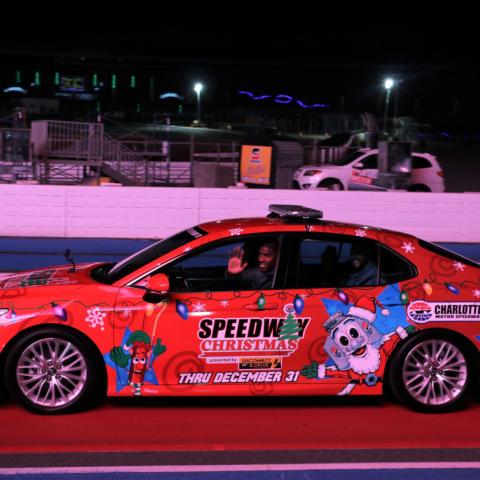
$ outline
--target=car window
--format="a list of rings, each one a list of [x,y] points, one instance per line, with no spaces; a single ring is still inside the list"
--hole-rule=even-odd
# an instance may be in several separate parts
[[[431,162],[425,158],[416,155],[412,155],[412,168],[414,169],[431,168],[432,166]]]
[[[254,235],[243,237],[237,237],[206,246],[187,254],[152,273],[165,273],[169,279],[171,292],[218,291],[262,289],[270,289],[274,287],[280,252],[280,237],[271,235]],[[264,270],[259,262],[260,256],[265,250],[271,253],[269,268]],[[241,271],[230,273],[229,263],[231,256],[237,256]],[[134,285],[142,288],[145,284],[145,278]]]
[[[381,284],[378,267],[378,248],[375,241],[346,236],[326,236],[310,236],[301,239],[298,248],[298,260],[294,278],[290,275],[288,281],[288,286],[297,288],[350,287]]]
[[[406,280],[414,277],[418,274],[416,267],[397,253],[383,246],[380,246],[379,254],[380,270],[380,275],[384,282],[385,283],[394,283]]]
[[[360,169],[378,169],[378,155],[376,154],[372,154],[368,156],[358,162],[362,164],[362,168],[361,166]],[[354,166],[357,168],[359,168],[358,164]]]

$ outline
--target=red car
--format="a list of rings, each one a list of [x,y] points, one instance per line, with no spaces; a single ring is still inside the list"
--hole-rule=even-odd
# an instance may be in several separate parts
[[[224,220],[202,224],[161,241],[116,264],[100,263],[55,267],[5,276],[0,281],[0,333],[1,363],[7,388],[12,397],[34,412],[51,413],[77,409],[105,396],[246,395],[380,395],[388,385],[399,400],[418,410],[445,411],[463,406],[471,389],[477,383],[480,333],[480,265],[446,250],[406,234],[371,227],[324,221],[320,211],[289,205],[272,205],[267,218]]]

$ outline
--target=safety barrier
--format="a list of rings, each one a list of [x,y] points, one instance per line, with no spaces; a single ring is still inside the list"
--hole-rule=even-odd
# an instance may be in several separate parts
[[[480,193],[448,193],[440,194],[416,192],[390,192],[318,191],[230,188],[105,187],[2,184],[0,188],[0,236],[119,238],[163,238],[180,230],[202,222],[225,218],[257,216],[266,216],[268,205],[273,203],[300,204],[323,210],[325,219],[349,222],[408,232],[427,240],[441,242],[480,243],[480,225],[478,214],[480,210]]]

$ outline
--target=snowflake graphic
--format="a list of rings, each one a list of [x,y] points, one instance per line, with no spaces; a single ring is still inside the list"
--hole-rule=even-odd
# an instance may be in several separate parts
[[[480,298],[480,289],[476,289],[472,291],[473,294],[475,298]]]
[[[201,312],[205,311],[205,304],[203,304],[199,302],[196,302],[198,303],[192,305],[193,309],[193,312]]]
[[[462,263],[458,261],[454,261],[453,264],[454,268],[458,271],[462,271],[462,273],[465,269],[465,265]]]
[[[229,231],[231,236],[237,236],[241,234],[244,230],[245,229],[239,228],[234,228],[227,230]]]
[[[227,300],[222,300],[220,303],[221,306],[224,307],[228,306],[229,305],[229,301]]]
[[[132,318],[133,314],[131,310],[127,309],[126,309],[122,311],[121,316],[124,320],[130,320]]]
[[[403,244],[401,248],[404,249],[405,253],[413,253],[415,249],[415,247],[409,242],[403,242]]]
[[[360,229],[356,229],[355,231],[355,235],[359,237],[364,237],[368,234],[364,231],[366,230]]]
[[[101,311],[99,307],[98,306],[93,308],[87,309],[87,316],[85,319],[86,322],[89,323],[92,328],[96,328],[99,325],[101,330],[104,330],[104,318],[106,317],[106,313]]]

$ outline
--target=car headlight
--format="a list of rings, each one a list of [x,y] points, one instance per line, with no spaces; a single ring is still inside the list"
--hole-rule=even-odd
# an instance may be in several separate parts
[[[321,173],[323,171],[321,170],[315,169],[317,170],[307,170],[304,174],[304,176],[313,176]]]

